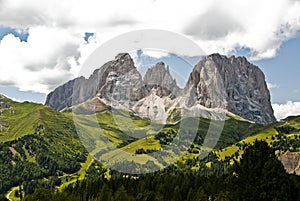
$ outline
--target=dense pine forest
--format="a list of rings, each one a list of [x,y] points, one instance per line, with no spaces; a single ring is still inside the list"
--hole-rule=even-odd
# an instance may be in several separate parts
[[[25,195],[24,200],[29,201],[116,201],[155,201],[164,200],[181,201],[218,200],[265,200],[285,200],[289,201],[294,200],[300,200],[300,177],[293,174],[287,174],[283,166],[276,156],[274,150],[265,142],[261,141],[257,141],[252,145],[245,147],[244,153],[239,161],[236,160],[232,166],[225,162],[219,162],[214,167],[208,168],[203,167],[196,171],[191,170],[192,162],[185,165],[181,164],[173,165],[162,171],[150,174],[142,175],[128,175],[112,171],[110,179],[105,177],[106,170],[99,163],[95,163],[89,168],[86,178],[71,185],[60,191],[45,185],[37,185],[32,195]]]

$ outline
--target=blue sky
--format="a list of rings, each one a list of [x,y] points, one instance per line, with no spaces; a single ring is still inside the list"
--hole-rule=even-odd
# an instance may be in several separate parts
[[[277,86],[271,89],[272,99],[272,103],[284,103],[288,101],[300,101],[300,37],[298,37],[285,42],[282,46],[279,51],[277,56],[271,59],[267,59],[254,62],[257,65],[263,70],[266,76],[267,81]]]
[[[8,34],[12,34],[17,37],[20,38],[21,41],[25,41],[26,42],[28,37],[28,33],[26,29],[21,29],[18,31],[12,28],[3,26],[0,25],[0,40],[2,40],[4,36],[6,36]]]

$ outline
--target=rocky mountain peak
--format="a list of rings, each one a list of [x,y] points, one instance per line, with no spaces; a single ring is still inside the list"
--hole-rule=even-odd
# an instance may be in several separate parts
[[[105,100],[109,103],[114,100],[129,105],[133,102],[142,98],[146,95],[146,91],[143,86],[142,77],[137,70],[131,57],[128,53],[120,53],[115,58],[94,71],[92,75],[87,79],[83,77],[76,78],[57,88],[47,96],[46,103],[44,103],[58,110],[63,110],[72,106],[72,105],[81,103],[93,98],[98,97]]]
[[[176,84],[176,82],[172,77],[170,73],[168,65],[167,68],[163,62],[160,62],[155,65],[149,68],[146,73],[144,77],[144,83],[146,83],[148,85],[155,85],[166,86],[172,84]]]
[[[246,119],[259,123],[264,124],[270,123],[275,121],[275,119],[270,101],[270,94],[265,81],[265,77],[262,71],[256,66],[247,61],[245,57],[229,57],[217,54],[212,54],[202,59],[195,67],[190,75],[185,91],[188,95],[188,104],[193,105],[198,103],[209,108],[223,108]]]
[[[171,94],[175,95],[174,96],[178,95],[179,89],[177,85],[176,81],[172,76],[169,70],[169,66],[166,67],[164,62],[160,62],[148,69],[143,79],[146,87],[149,91],[153,89],[153,88],[157,89],[157,95],[161,97],[163,96],[167,96]]]
[[[66,83],[56,89],[47,96],[46,104],[58,110],[62,110],[71,106],[96,97],[100,98],[105,104],[118,103],[122,106],[150,118],[151,105],[155,108],[160,108],[161,111],[154,110],[153,114],[158,114],[160,120],[166,119],[168,111],[166,108],[192,108],[196,107],[201,108],[217,109],[226,110],[230,112],[252,121],[263,124],[267,124],[275,121],[275,119],[270,101],[270,94],[266,84],[263,72],[256,66],[247,61],[246,57],[228,57],[218,54],[214,54],[204,57],[194,68],[184,89],[179,88],[171,74],[168,66],[161,62],[148,69],[143,78],[136,68],[132,59],[128,53],[121,53],[116,56],[114,60],[108,62],[94,72],[88,79],[80,77]]]
[[[114,71],[121,74],[124,74],[129,71],[135,68],[134,63],[131,57],[128,53],[119,53],[112,62],[110,71]]]

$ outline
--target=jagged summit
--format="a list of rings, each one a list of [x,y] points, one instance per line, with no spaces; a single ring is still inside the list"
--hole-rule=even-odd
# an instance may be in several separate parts
[[[153,89],[153,88],[157,89],[157,95],[161,97],[163,96],[167,96],[171,94],[175,95],[174,96],[178,95],[178,94],[180,90],[178,86],[177,85],[176,81],[172,76],[167,65],[167,68],[163,62],[160,62],[155,65],[149,68],[146,73],[143,79],[145,85],[148,90],[149,91]]]
[[[263,124],[267,124],[275,121],[270,101],[270,94],[266,85],[264,74],[258,67],[248,62],[245,57],[228,57],[218,54],[209,55],[203,58],[194,68],[190,75],[187,83],[183,90],[178,87],[176,81],[172,76],[168,67],[162,61],[148,69],[143,79],[136,67],[132,59],[128,53],[121,53],[116,56],[114,60],[107,63],[97,70],[87,79],[81,77],[73,80],[57,88],[47,96],[46,104],[58,110],[64,109],[93,98],[97,97],[107,104],[109,104],[115,101],[124,107],[134,111],[147,117],[150,105],[156,108],[153,114],[158,114],[160,119],[168,117],[167,113],[171,111],[170,108],[201,108],[202,113],[204,108],[219,109],[223,109],[240,116],[248,120]],[[150,117],[156,118],[154,115]]]
[[[123,74],[135,68],[134,63],[131,57],[128,53],[119,53],[112,62],[111,67],[112,69],[110,70]]]
[[[185,93],[187,93],[189,98],[189,105],[193,105],[198,103],[209,108],[223,108],[246,119],[263,124],[267,124],[276,121],[273,112],[270,100],[270,94],[265,81],[265,77],[262,71],[256,66],[248,62],[245,57],[236,57],[232,56],[228,58],[225,56],[217,54],[212,54],[202,59],[194,68],[188,80],[188,82],[185,88]]]
[[[146,73],[144,77],[144,82],[149,85],[158,85],[162,86],[167,85],[175,82],[176,85],[176,82],[172,77],[169,71],[169,70],[168,66],[166,69],[164,62],[160,62],[155,65],[149,68]]]
[[[60,86],[48,95],[45,104],[50,106],[58,110],[63,110],[72,106],[72,105],[81,103],[85,101],[93,98],[97,96],[102,97],[110,97],[114,96],[118,100],[125,97],[121,95],[124,94],[129,96],[128,91],[124,90],[124,86],[121,91],[121,85],[127,86],[128,89],[130,84],[128,81],[130,81],[132,85],[131,92],[136,94],[131,96],[140,99],[139,95],[144,93],[141,90],[133,91],[136,87],[140,88],[142,85],[141,76],[137,70],[132,59],[128,53],[121,53],[116,56],[114,60],[108,62],[101,67],[95,70],[91,76],[87,79],[83,77],[76,78]],[[117,90],[119,94],[119,99],[116,95]],[[121,82],[120,78],[124,81]],[[127,84],[125,83],[127,79]]]

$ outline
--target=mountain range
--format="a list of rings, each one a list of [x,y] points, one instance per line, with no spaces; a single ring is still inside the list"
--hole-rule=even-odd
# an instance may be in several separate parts
[[[101,156],[114,160],[117,166],[127,166],[138,169],[144,166],[161,168],[170,162],[178,150],[167,150],[161,158],[155,158],[155,152],[162,150],[171,143],[176,143],[179,131],[184,135],[179,138],[185,151],[180,152],[181,156],[172,168],[197,170],[202,175],[219,174],[227,174],[231,169],[233,163],[240,160],[246,147],[258,140],[266,141],[276,152],[287,172],[300,174],[300,117],[292,117],[276,122],[270,102],[270,94],[266,85],[264,74],[258,67],[250,63],[243,57],[228,57],[216,54],[203,57],[190,73],[185,87],[179,88],[168,66],[161,61],[148,69],[142,77],[129,54],[121,53],[112,60],[95,70],[89,78],[79,77],[60,86],[48,95],[45,105],[27,102],[18,103],[0,94],[0,194],[7,192],[13,195],[20,191],[30,196],[36,188],[45,187],[60,191],[81,181],[90,175],[99,175],[105,179],[116,178],[118,174],[103,164],[99,163]],[[218,122],[224,122],[222,131],[213,149],[209,151],[204,145],[210,125]],[[105,138],[122,152],[117,152],[105,146],[99,137],[99,131],[91,120],[92,114],[94,114]],[[195,131],[194,139],[190,144],[187,135]],[[80,136],[80,129],[84,130],[88,137]],[[77,127],[73,124],[77,114],[81,114],[77,120]],[[217,135],[213,135],[208,140],[214,139]],[[205,153],[204,159],[198,156]],[[131,162],[137,159],[134,167]],[[193,128],[195,121],[197,126]],[[120,158],[126,161],[120,162]]]
[[[202,117],[219,119],[216,109],[221,109],[237,115],[248,120],[261,124],[268,124],[276,121],[270,101],[270,94],[265,81],[265,77],[262,71],[256,66],[248,62],[245,57],[233,57],[228,58],[218,54],[214,54],[204,57],[193,69],[183,90],[178,86],[169,69],[162,61],[148,69],[143,78],[135,66],[133,61],[129,54],[125,53],[121,53],[116,56],[114,60],[108,62],[101,67],[95,70],[89,78],[80,77],[70,81],[57,88],[47,96],[46,104],[57,110],[62,111],[93,98],[97,97],[104,103],[108,105],[114,104],[114,107],[120,107],[131,110],[140,116],[165,123],[170,113],[176,109],[194,111],[199,111],[197,115]]]

